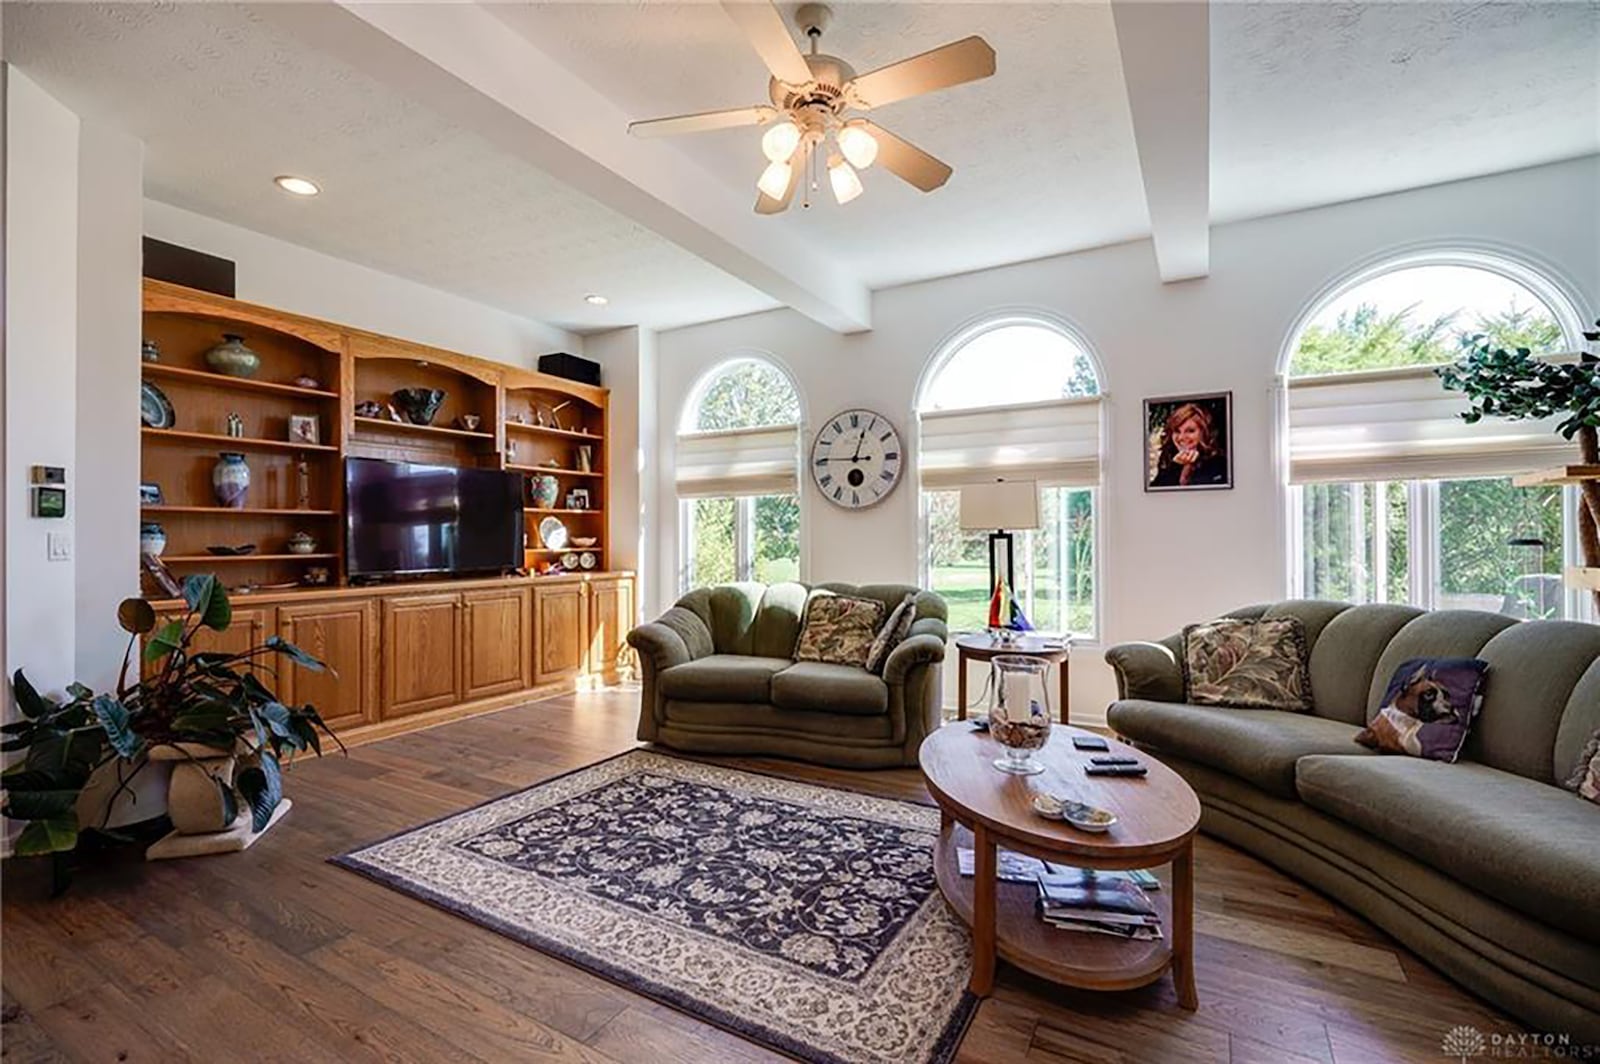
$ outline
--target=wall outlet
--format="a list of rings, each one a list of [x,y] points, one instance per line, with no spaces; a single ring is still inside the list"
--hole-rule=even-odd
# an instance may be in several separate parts
[[[68,532],[49,532],[47,542],[47,555],[49,561],[68,561],[72,559],[72,535]]]

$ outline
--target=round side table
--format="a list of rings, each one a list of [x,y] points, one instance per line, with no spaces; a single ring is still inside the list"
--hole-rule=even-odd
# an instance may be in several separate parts
[[[972,634],[957,638],[958,658],[958,683],[959,719],[966,719],[968,702],[968,661],[988,662],[999,655],[1018,656],[1042,659],[1058,668],[1059,686],[1059,717],[1062,724],[1069,724],[1069,679],[1070,637],[1049,640],[1039,636],[1021,636],[1012,644],[999,644],[989,634]]]

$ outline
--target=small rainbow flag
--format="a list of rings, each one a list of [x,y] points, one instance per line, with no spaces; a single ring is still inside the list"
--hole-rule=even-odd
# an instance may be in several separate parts
[[[1031,631],[1035,629],[1028,620],[1019,603],[1006,584],[1005,579],[997,579],[990,602],[988,624],[989,628],[1003,628],[1019,631]]]

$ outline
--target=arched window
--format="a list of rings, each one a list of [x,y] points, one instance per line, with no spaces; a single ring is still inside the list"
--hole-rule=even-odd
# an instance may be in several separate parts
[[[1577,616],[1587,607],[1563,589],[1560,573],[1572,554],[1575,497],[1558,485],[1516,487],[1514,475],[1572,461],[1571,449],[1549,424],[1488,419],[1470,425],[1458,417],[1466,402],[1441,384],[1434,370],[1481,336],[1496,345],[1555,357],[1577,349],[1580,317],[1557,283],[1521,263],[1482,254],[1415,255],[1360,271],[1309,308],[1286,350],[1293,579],[1298,595],[1339,600],[1405,602],[1429,608],[1477,608],[1523,617]]]
[[[788,373],[764,358],[742,357],[714,367],[692,391],[681,417],[677,443],[677,489],[680,500],[682,559],[680,582],[682,589],[741,580],[754,580],[769,583],[800,578],[798,466],[801,399]]]
[[[1101,380],[1086,344],[1063,324],[1032,316],[1011,316],[984,321],[958,333],[931,359],[917,398],[925,582],[948,600],[952,630],[981,630],[986,624],[990,594],[987,531],[960,527],[961,488],[1001,479],[1033,481],[1039,488],[1039,528],[1016,531],[1015,592],[1025,614],[1038,630],[1092,636],[1096,629],[1096,487],[1099,481]]]

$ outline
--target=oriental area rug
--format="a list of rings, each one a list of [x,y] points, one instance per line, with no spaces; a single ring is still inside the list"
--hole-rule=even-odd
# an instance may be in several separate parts
[[[978,1003],[965,989],[971,965],[970,934],[938,894],[931,859],[940,819],[933,808],[688,761],[638,749],[334,858],[333,862],[782,1053],[823,1064],[944,1064],[952,1058]]]

